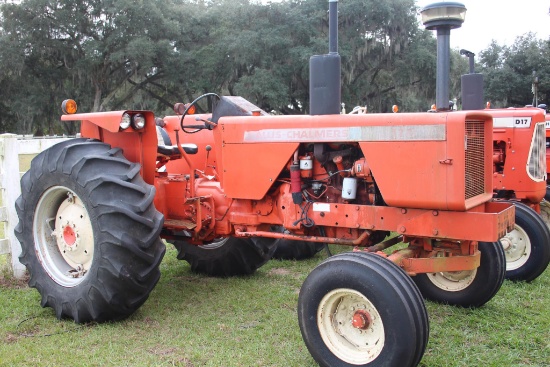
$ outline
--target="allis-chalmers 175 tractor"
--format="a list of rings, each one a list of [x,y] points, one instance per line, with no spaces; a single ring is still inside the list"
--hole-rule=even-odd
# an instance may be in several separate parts
[[[29,285],[40,291],[43,306],[53,307],[58,318],[67,317],[79,322],[113,320],[125,318],[143,304],[160,277],[159,266],[165,250],[161,237],[173,243],[195,271],[224,276],[250,273],[269,260],[279,240],[342,244],[362,247],[365,251],[339,254],[329,258],[312,271],[301,288],[298,303],[298,318],[304,341],[315,360],[323,366],[415,366],[421,361],[429,336],[428,318],[422,297],[466,307],[483,305],[497,293],[505,277],[505,254],[498,240],[514,228],[514,205],[492,201],[493,151],[491,115],[482,111],[394,114],[339,115],[339,57],[331,44],[331,53],[312,57],[310,65],[310,116],[270,116],[243,98],[205,95],[192,102],[180,115],[165,117],[157,130],[153,112],[135,110],[78,114],[72,101],[65,103],[63,121],[81,121],[81,137],[58,144],[38,155],[21,181],[22,193],[16,204],[20,221],[15,232],[22,245],[21,260],[30,273]],[[201,98],[213,98],[213,113],[195,116],[188,113]],[[409,244],[389,256],[380,251],[399,241]],[[330,1],[331,33],[336,20],[335,1]],[[390,231],[399,233],[398,240],[383,240]]]

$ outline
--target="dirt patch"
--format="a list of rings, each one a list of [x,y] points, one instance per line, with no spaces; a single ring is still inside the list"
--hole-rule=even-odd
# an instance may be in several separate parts
[[[177,350],[177,348],[170,348],[160,347],[161,346],[149,349],[148,348],[148,352],[152,354],[161,356],[174,354]]]
[[[10,276],[5,276],[1,274],[0,275],[0,287],[2,288],[15,289],[21,289],[26,288],[29,286],[27,284],[29,280],[29,278],[28,274],[25,274],[25,275],[22,279],[18,279]]]
[[[290,275],[293,273],[287,269],[283,268],[274,268],[270,270],[269,270],[268,274],[271,275],[276,275],[283,276]]]

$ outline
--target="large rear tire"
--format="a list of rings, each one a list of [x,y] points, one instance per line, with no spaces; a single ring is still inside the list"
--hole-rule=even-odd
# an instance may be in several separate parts
[[[388,260],[377,255],[365,253],[344,253],[330,257],[314,269],[308,276],[301,288],[298,303],[298,319],[304,341],[313,358],[323,367],[341,366],[378,366],[401,367],[416,366],[420,361],[427,345],[429,333],[429,324],[426,309],[420,293],[410,278],[397,266]]]
[[[22,246],[20,260],[27,268],[30,274],[29,286],[36,288],[41,295],[41,306],[53,308],[58,318],[69,318],[78,323],[93,321],[103,321],[123,319],[130,315],[144,303],[160,278],[159,265],[166,250],[159,236],[163,223],[163,216],[155,209],[153,202],[155,191],[154,187],[144,182],[140,175],[140,166],[125,159],[120,149],[113,149],[104,143],[83,139],[73,139],[56,145],[39,154],[32,162],[30,170],[26,172],[21,181],[22,193],[16,203],[19,220],[15,233]]]
[[[515,281],[532,281],[542,274],[547,267],[550,261],[550,231],[542,218],[533,209],[519,202],[515,202],[515,228],[500,240],[505,250],[506,262],[506,278]]]
[[[273,256],[274,259],[283,260],[303,260],[311,258],[314,256],[324,248],[325,248],[326,244],[317,242],[301,241],[288,240],[284,239],[279,239],[277,242],[277,246]]]
[[[506,262],[503,248],[499,242],[490,243],[486,242],[480,242],[478,247],[481,254],[480,265],[477,269],[469,271],[441,272],[415,275],[413,279],[423,296],[430,300],[443,303],[465,307],[480,307],[493,298],[500,288],[505,278],[506,268]]]
[[[228,237],[203,245],[194,245],[184,241],[174,241],[173,243],[178,252],[177,258],[181,260],[186,260],[191,266],[193,272],[219,277],[226,277],[251,274],[271,259],[276,248],[276,240],[269,238],[246,238]]]
[[[327,244],[323,243],[297,240],[277,239],[276,244],[277,244],[276,249],[273,255],[273,259],[284,260],[303,260],[308,259],[314,256],[324,248]],[[285,227],[279,226],[271,229],[275,232],[283,233]]]

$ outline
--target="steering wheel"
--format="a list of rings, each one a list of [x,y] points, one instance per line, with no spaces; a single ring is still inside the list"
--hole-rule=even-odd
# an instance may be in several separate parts
[[[204,125],[190,125],[184,126],[183,123],[185,117],[188,113],[189,110],[194,106],[201,100],[208,97],[216,97],[220,101],[220,97],[215,93],[207,93],[198,97],[189,104],[182,114],[182,115],[180,119],[180,125],[183,132],[190,134],[195,133],[205,128],[208,128]],[[192,131],[188,131],[184,128],[193,128],[196,129]]]

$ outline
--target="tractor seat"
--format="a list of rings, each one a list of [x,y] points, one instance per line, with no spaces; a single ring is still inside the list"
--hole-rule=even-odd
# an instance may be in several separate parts
[[[180,151],[176,145],[172,145],[172,143],[168,134],[163,128],[157,125],[156,127],[158,144],[157,145],[157,153],[170,159],[176,159],[181,157]],[[190,154],[195,154],[199,151],[197,145],[193,144],[180,144],[185,153]]]

